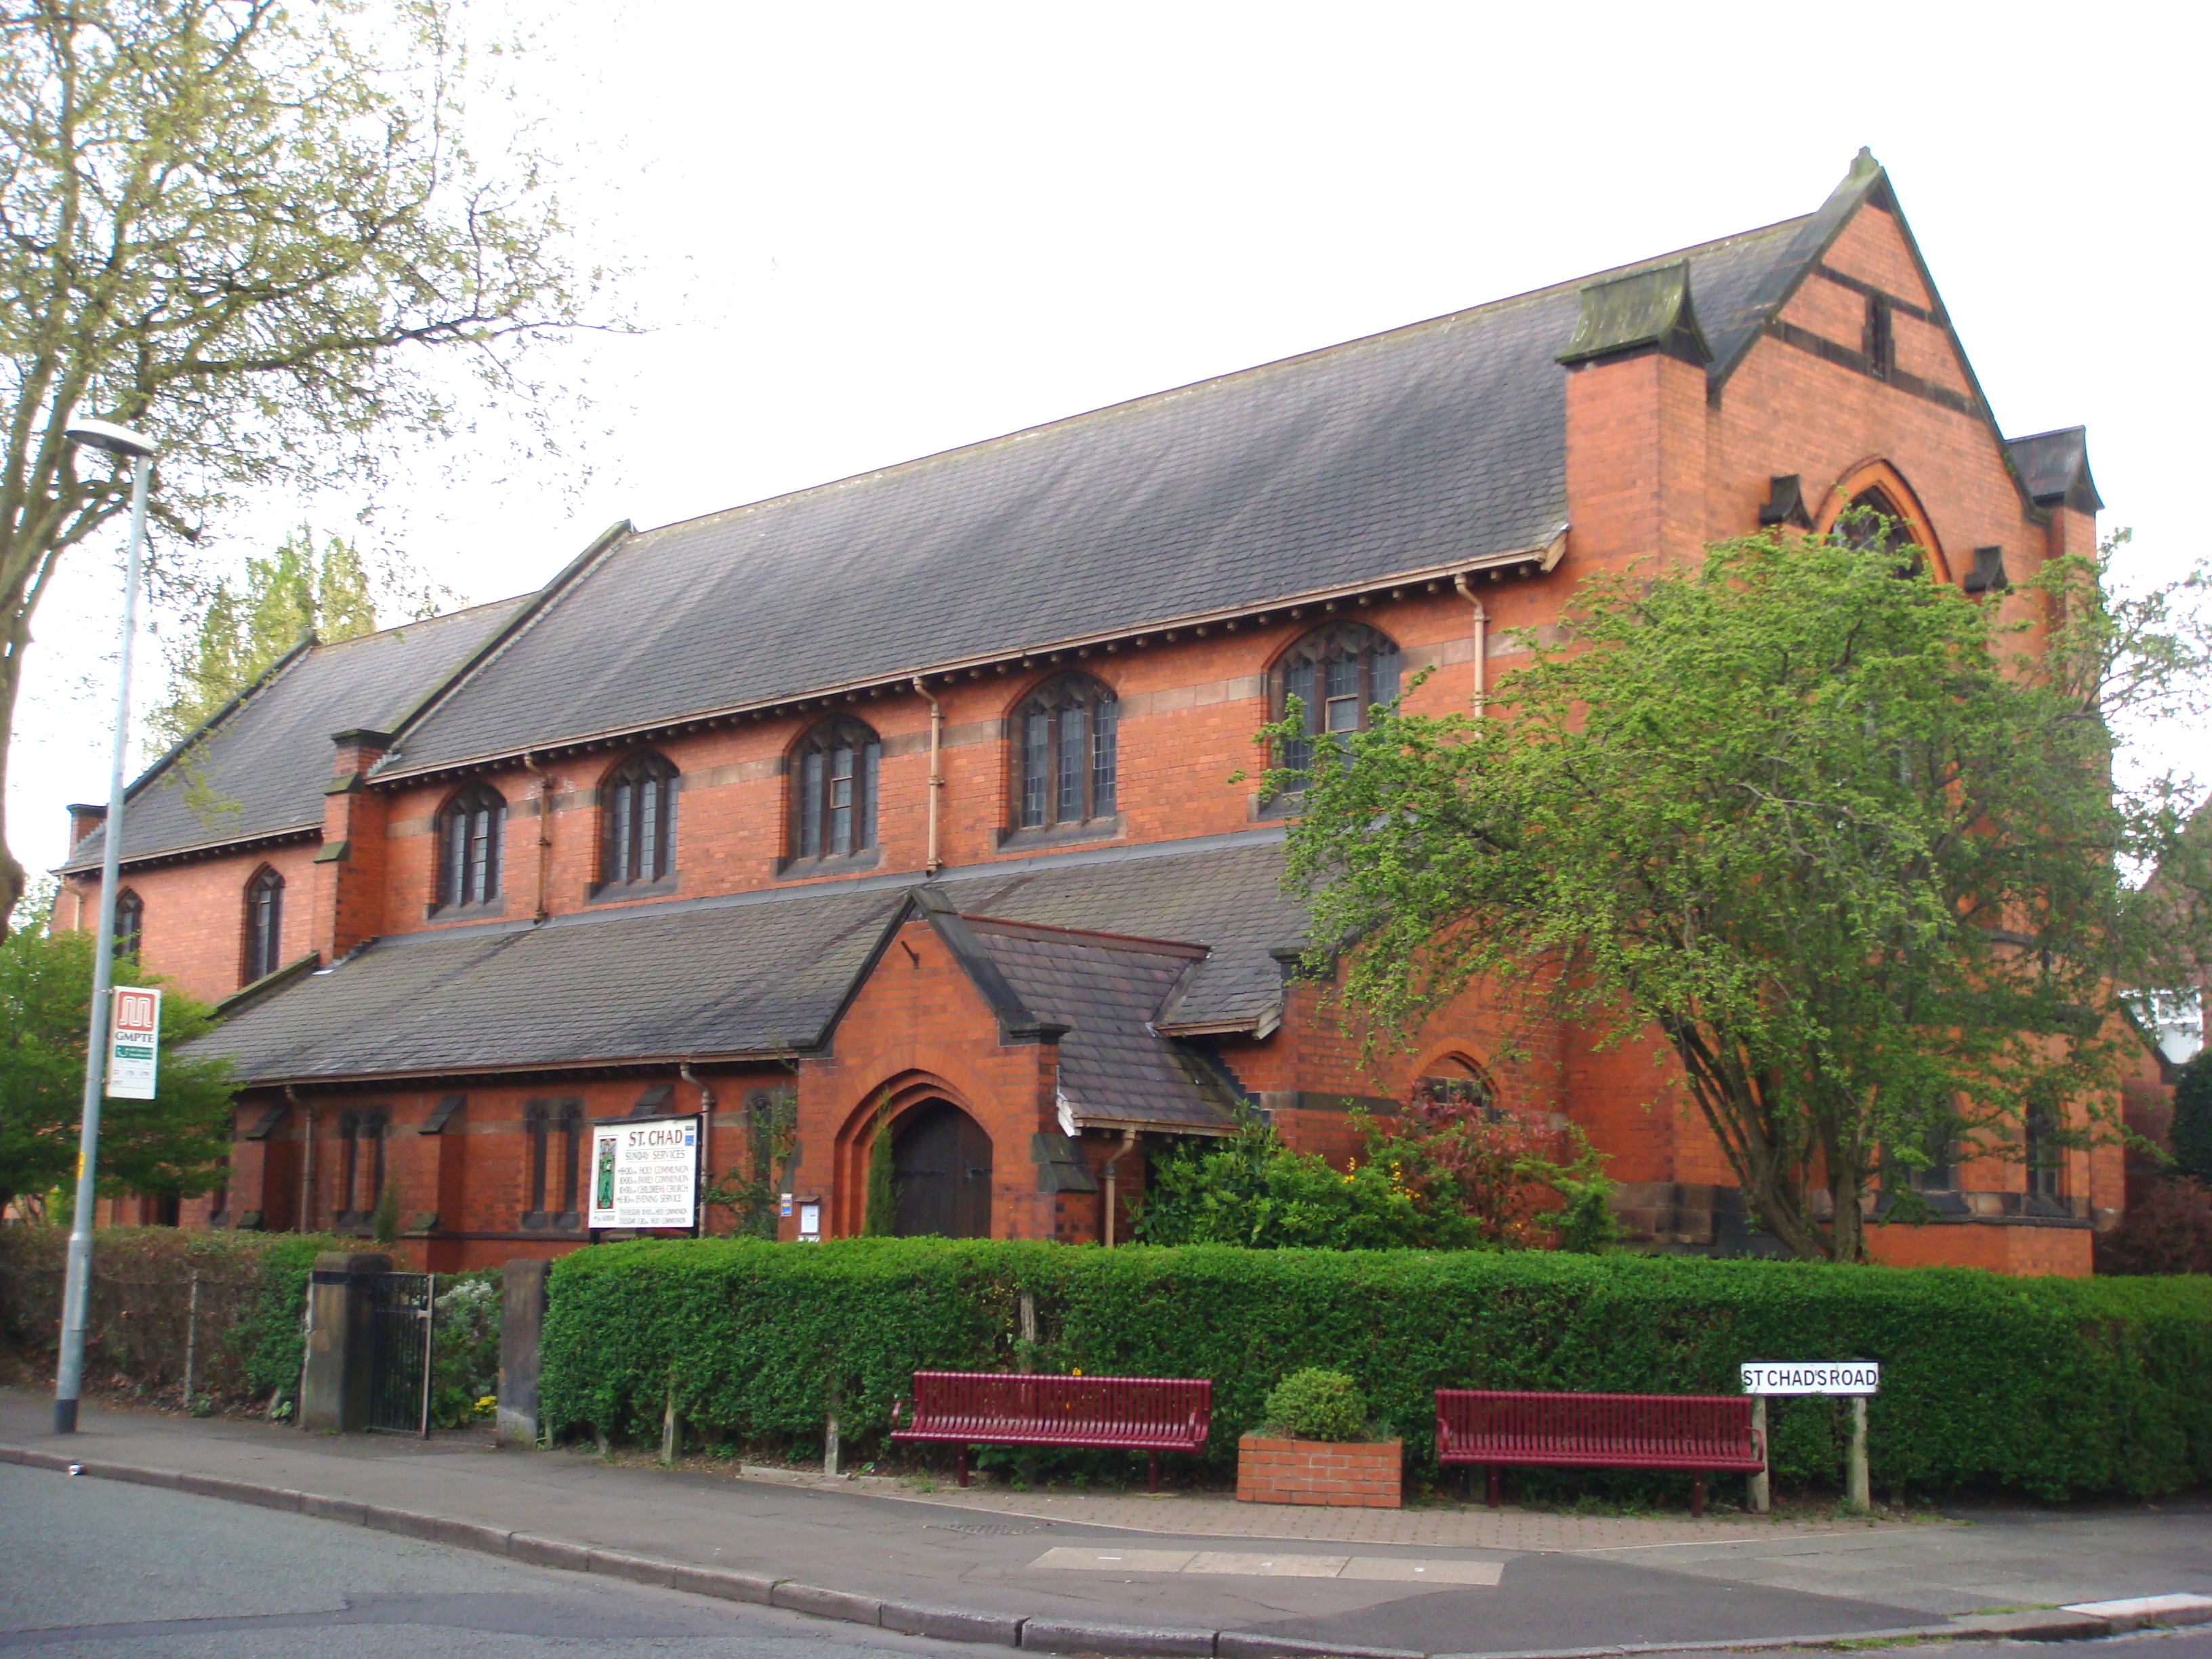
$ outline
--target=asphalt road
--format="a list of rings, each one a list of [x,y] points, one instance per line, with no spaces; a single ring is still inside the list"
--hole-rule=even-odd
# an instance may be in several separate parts
[[[669,1654],[685,1659],[844,1659],[873,1655],[987,1659],[999,1649],[939,1643],[526,1565],[394,1535],[168,1491],[0,1466],[0,1652],[105,1659],[152,1656],[338,1659],[498,1658],[553,1652],[587,1659]],[[2102,1659],[2212,1659],[2212,1626],[2083,1644]],[[1930,1648],[1931,1659],[2058,1659],[2053,1645],[1976,1642]],[[1448,1619],[1437,1631],[1392,1629],[1395,1639],[1446,1647],[1466,1642],[1467,1623]],[[1567,1632],[1578,1587],[1562,1580],[1551,1598],[1550,1639]],[[1350,1614],[1335,1634],[1356,1644],[1369,1620]],[[1487,1630],[1519,1648],[1530,1630]],[[1450,1593],[1430,1593],[1440,1617]],[[1522,1564],[1528,1571],[1555,1565],[1541,1558]],[[1677,1581],[1686,1589],[1703,1575],[1693,1571]],[[1708,1596],[1737,1587],[1708,1583]]]
[[[70,1480],[0,1464],[0,1653],[38,1654],[41,1659],[368,1659],[522,1658],[557,1651],[567,1659],[624,1659],[648,1654],[691,1659],[849,1659],[866,1654],[978,1658],[997,1650],[911,1638],[647,1588],[595,1581],[370,1531],[179,1493],[98,1480]]]

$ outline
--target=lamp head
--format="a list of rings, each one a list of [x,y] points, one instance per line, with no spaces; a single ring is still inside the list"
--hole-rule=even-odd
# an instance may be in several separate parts
[[[139,433],[114,423],[96,419],[85,418],[74,421],[64,429],[69,441],[81,447],[100,450],[118,457],[135,459],[152,458],[157,452],[153,441]]]

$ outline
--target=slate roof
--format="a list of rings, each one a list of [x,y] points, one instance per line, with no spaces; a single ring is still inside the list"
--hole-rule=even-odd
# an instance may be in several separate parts
[[[1565,525],[1564,374],[1556,360],[1574,332],[1583,278],[843,481],[649,532],[616,535],[551,587],[536,613],[403,735],[379,775],[399,775],[966,660],[1423,571],[1547,544]],[[1621,273],[1684,261],[1717,374],[1735,362],[1867,186],[1856,176],[1818,213],[1620,268]]]
[[[404,1075],[492,1074],[590,1063],[769,1053],[821,1042],[920,882],[904,875],[583,912],[547,920],[417,932],[377,942],[246,1008],[192,1046],[198,1052],[228,1054],[248,1085]],[[1304,911],[1280,893],[1281,832],[1267,830],[1193,842],[1061,854],[981,871],[952,871],[932,885],[961,912],[1050,927],[1097,929],[1206,945],[1204,962],[1177,958],[1177,976],[1157,988],[1188,1018],[1206,1022],[1264,1021],[1279,1012],[1282,974],[1271,951],[1304,944]],[[1132,1004],[1133,980],[1118,990],[1095,985],[1084,993],[1118,1020]]]
[[[1224,1129],[1234,1125],[1235,1092],[1223,1078],[1207,1068],[1184,1046],[1156,1030],[1153,1018],[1175,994],[1181,978],[1206,952],[1175,944],[1013,923],[993,918],[969,918],[971,933],[1028,1010],[1069,1030],[1060,1042],[1059,1094],[1075,1119],[1084,1125],[1137,1125]]]
[[[331,776],[333,732],[351,729],[391,730],[517,611],[524,599],[511,599],[331,644],[313,644],[292,654],[208,726],[187,754],[173,750],[139,777],[125,797],[124,854],[126,860],[321,827],[324,786]],[[105,830],[96,830],[70,850],[64,871],[99,868]]]

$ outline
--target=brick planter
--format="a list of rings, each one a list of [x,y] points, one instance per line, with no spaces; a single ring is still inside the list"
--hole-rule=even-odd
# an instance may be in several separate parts
[[[1401,1502],[1401,1442],[1323,1443],[1246,1434],[1238,1440],[1237,1501],[1346,1507],[1400,1508]]]

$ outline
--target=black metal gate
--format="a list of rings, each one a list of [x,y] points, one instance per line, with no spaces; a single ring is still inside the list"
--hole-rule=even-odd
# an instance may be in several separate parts
[[[390,1273],[369,1276],[369,1397],[368,1429],[428,1435],[429,1371],[434,1318],[434,1274]]]

